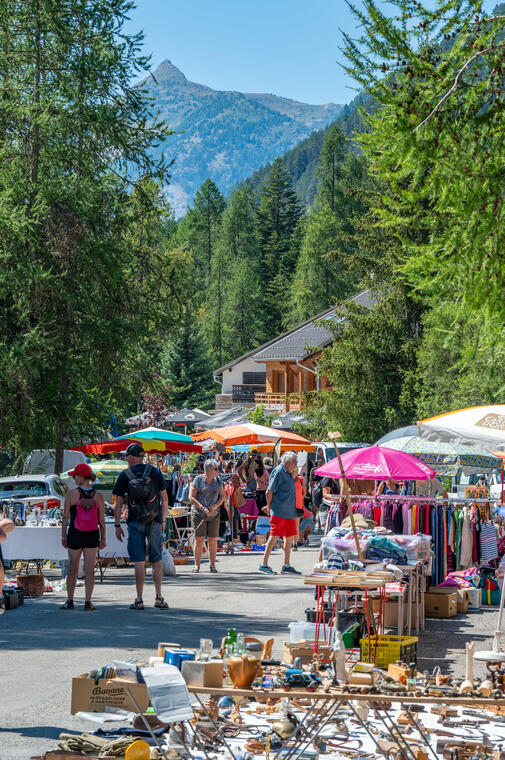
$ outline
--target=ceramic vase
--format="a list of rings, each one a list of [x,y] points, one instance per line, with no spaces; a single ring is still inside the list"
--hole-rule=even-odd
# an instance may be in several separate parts
[[[248,689],[258,674],[260,663],[259,659],[243,653],[243,655],[233,655],[228,660],[228,671],[235,688]]]

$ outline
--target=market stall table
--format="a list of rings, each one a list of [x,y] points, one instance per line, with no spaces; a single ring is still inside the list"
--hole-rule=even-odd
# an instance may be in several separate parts
[[[10,561],[36,562],[39,566],[42,561],[63,561],[68,559],[68,552],[61,544],[61,526],[36,526],[32,527],[18,526],[8,537],[7,541],[2,545],[3,559]],[[110,558],[123,558],[128,556],[127,548],[128,532],[127,523],[121,523],[125,535],[121,543],[117,538],[114,523],[109,521],[106,525],[106,536],[107,542],[106,547],[98,552],[98,560]],[[103,580],[103,570],[99,562],[101,580]]]
[[[297,730],[282,742],[282,747],[273,751],[275,757],[299,758],[312,747],[319,736],[323,744],[328,741],[326,749],[333,756],[353,757],[357,756],[372,757],[378,754],[388,757],[401,756],[409,760],[428,756],[428,752],[437,759],[445,755],[443,747],[445,742],[455,744],[467,749],[469,745],[492,747],[488,734],[484,735],[470,731],[466,725],[460,734],[446,731],[439,726],[440,708],[433,714],[427,711],[426,706],[494,708],[504,700],[460,696],[456,697],[417,696],[406,693],[402,695],[367,693],[357,691],[345,692],[339,687],[321,688],[312,692],[294,688],[289,690],[253,688],[247,689],[227,687],[217,688],[188,685],[188,691],[196,696],[200,708],[213,725],[218,737],[226,749],[226,755],[234,759],[242,754],[243,746],[237,746],[224,732],[201,697],[208,694],[215,697],[249,698],[260,705],[276,699],[302,700],[307,706],[304,713],[297,721]],[[345,734],[340,737],[336,736],[338,753],[332,752],[332,738],[335,734],[334,720],[344,716],[347,711],[351,721]],[[419,733],[419,739],[411,735],[407,738],[397,723],[401,711],[410,729]],[[491,730],[494,726],[492,717],[486,716],[483,720]],[[361,707],[369,706],[369,717],[362,717]],[[270,754],[269,750],[259,753],[268,758]],[[424,708],[421,721],[418,712]],[[350,745],[358,743],[359,748]],[[500,752],[494,757],[502,757]]]

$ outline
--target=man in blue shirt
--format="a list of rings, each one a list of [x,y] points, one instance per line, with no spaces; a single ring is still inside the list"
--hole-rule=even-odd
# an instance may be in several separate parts
[[[279,465],[270,474],[269,484],[266,493],[267,506],[263,509],[270,517],[270,535],[266,545],[262,563],[259,568],[260,572],[267,574],[277,574],[268,564],[269,556],[279,537],[284,538],[284,564],[280,573],[297,575],[302,574],[290,565],[290,553],[293,540],[297,540],[298,533],[296,523],[296,488],[294,479],[298,472],[297,463],[297,454],[293,452],[288,452],[282,455]]]

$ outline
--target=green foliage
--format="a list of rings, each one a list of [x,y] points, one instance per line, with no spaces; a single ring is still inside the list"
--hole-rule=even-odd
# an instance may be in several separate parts
[[[205,343],[198,324],[187,306],[183,311],[179,322],[172,332],[160,357],[160,375],[172,389],[170,401],[176,409],[208,406],[211,402],[214,389],[212,378],[212,369],[205,348]]]
[[[337,300],[341,300],[355,291],[358,282],[352,257],[357,253],[356,227],[368,210],[367,191],[371,184],[367,171],[366,161],[362,156],[358,157],[347,151],[344,134],[336,123],[327,132],[318,167],[320,184],[314,207],[310,210],[305,223],[305,229],[292,286],[291,309],[291,324],[305,320],[331,307]]]
[[[406,376],[415,361],[419,330],[419,317],[415,320],[415,306],[401,288],[395,287],[386,292],[375,308],[369,309],[350,303],[342,306],[340,316],[346,320],[343,325],[335,323],[331,327],[337,339],[323,352],[318,368],[322,374],[326,374],[332,389],[321,391],[309,407],[309,416],[322,435],[322,421],[327,431],[339,430],[345,440],[367,441],[372,442],[389,430],[412,422],[415,418],[415,410]]]
[[[163,283],[160,268],[162,254],[152,237],[144,238],[143,218],[159,227],[165,213],[150,177],[165,177],[164,163],[151,160],[150,147],[169,133],[155,120],[142,90],[130,87],[134,75],[147,67],[148,61],[138,53],[142,35],[127,35],[123,26],[130,4],[127,0],[27,0],[26,4],[7,0],[0,6],[0,303],[2,364],[0,370],[0,435],[3,445],[18,452],[35,447],[57,447],[57,469],[65,440],[97,431],[113,403],[117,407],[135,392],[152,323],[157,319],[159,328],[170,319],[157,298]],[[142,250],[132,247],[142,239]]]
[[[217,186],[211,179],[206,179],[196,194],[192,207],[188,212],[186,219],[187,236],[186,240],[193,252],[195,262],[197,281],[200,286],[204,285],[211,272],[213,255],[215,251],[221,222],[221,218],[225,208],[225,201]]]
[[[481,313],[468,314],[455,304],[442,303],[424,317],[424,333],[419,350],[417,368],[411,379],[416,391],[416,404],[418,419],[443,413],[449,410],[492,403],[501,403],[504,389],[503,367],[505,360],[505,349],[498,325],[489,325]]]
[[[265,326],[271,336],[280,332],[284,314],[289,310],[289,287],[296,262],[296,250],[292,246],[293,235],[301,215],[301,208],[292,187],[289,176],[282,166],[281,159],[276,159],[269,177],[261,189],[258,213],[258,226],[262,258],[262,273],[265,284]]]
[[[324,140],[331,126],[314,131],[309,137],[281,156],[282,165],[290,175],[295,192],[302,203],[307,206],[311,206],[314,202],[318,188],[317,169]],[[359,148],[352,138],[363,130],[362,108],[369,112],[373,108],[371,99],[367,94],[359,94],[350,104],[345,106],[335,122],[349,141],[349,148],[355,152],[359,152]],[[257,196],[272,169],[272,165],[268,164],[252,174],[247,181]]]
[[[262,404],[258,404],[255,408],[247,411],[245,415],[249,422],[256,424],[265,426],[270,427],[275,417],[275,415],[267,411],[266,407]]]
[[[247,185],[233,192],[224,215],[219,245],[226,258],[228,275],[225,285],[225,360],[230,360],[251,350],[266,340],[265,336],[263,302],[263,283],[258,232],[256,222],[256,205],[253,193]]]
[[[482,310],[491,318],[502,323],[505,311],[503,296],[504,271],[501,252],[504,246],[502,175],[503,135],[505,120],[503,77],[505,70],[505,48],[502,16],[486,18],[482,13],[480,0],[446,0],[430,10],[415,0],[398,3],[396,18],[385,17],[374,0],[365,0],[363,13],[355,11],[363,35],[357,40],[344,39],[349,71],[380,105],[380,112],[369,120],[362,143],[376,173],[387,187],[382,215],[383,224],[410,230],[407,237],[398,232],[403,248],[403,270],[411,283],[433,306],[444,300],[458,301],[467,310]]]

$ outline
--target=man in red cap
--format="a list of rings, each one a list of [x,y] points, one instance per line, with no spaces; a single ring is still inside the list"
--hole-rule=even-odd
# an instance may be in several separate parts
[[[131,443],[126,450],[128,468],[120,474],[113,489],[115,497],[115,524],[117,537],[121,542],[125,534],[120,524],[121,508],[125,499],[128,506],[128,553],[131,561],[135,562],[135,574],[137,597],[129,609],[144,610],[143,589],[145,581],[147,555],[152,565],[152,576],[156,591],[155,608],[168,609],[168,605],[162,595],[162,554],[163,544],[162,537],[166,524],[168,508],[168,499],[165,482],[163,475],[159,469],[149,464],[144,464],[144,448],[138,443]]]
[[[62,545],[68,550],[69,560],[69,568],[67,576],[67,600],[60,609],[69,610],[74,609],[74,595],[81,552],[84,556],[85,590],[84,610],[94,610],[95,607],[91,600],[94,584],[94,578],[97,550],[105,548],[106,542],[105,515],[105,502],[102,494],[96,491],[92,483],[96,478],[90,466],[84,463],[80,463],[68,474],[73,477],[77,487],[69,491],[65,499],[62,523]]]

